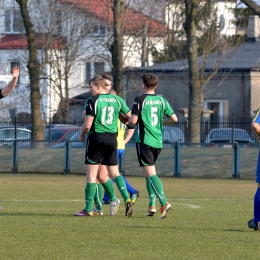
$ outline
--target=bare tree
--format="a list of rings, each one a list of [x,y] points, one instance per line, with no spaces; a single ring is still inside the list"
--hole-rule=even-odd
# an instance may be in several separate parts
[[[45,130],[44,123],[41,116],[41,99],[40,88],[39,69],[39,65],[37,59],[37,50],[35,42],[35,34],[27,6],[28,2],[27,0],[16,0],[20,7],[21,14],[22,16],[27,38],[29,55],[29,59],[27,65],[28,70],[30,79],[30,93],[31,111],[31,115],[32,129],[31,136],[32,140],[44,140],[45,136]]]
[[[122,30],[122,9],[124,6],[122,1],[120,0],[114,0],[112,8],[114,17],[114,29],[113,42],[110,47],[110,51],[112,56],[112,71],[114,79],[114,87],[119,96],[122,96],[122,85],[123,63],[123,51]]]
[[[259,4],[258,4],[255,2],[251,0],[239,0],[242,2],[249,8],[257,15],[260,17],[260,8]]]

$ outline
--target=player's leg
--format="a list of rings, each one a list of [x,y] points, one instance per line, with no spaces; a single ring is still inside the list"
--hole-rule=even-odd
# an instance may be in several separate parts
[[[133,188],[129,183],[126,178],[122,175],[121,175],[123,178],[125,182],[127,190],[130,196],[132,203],[134,204],[139,196],[140,196],[140,192]],[[118,161],[120,161],[125,151],[124,149],[117,149],[117,155]]]
[[[73,215],[76,216],[93,216],[92,209],[92,205],[93,201],[96,191],[96,180],[100,162],[102,158],[101,157],[102,146],[101,148],[99,144],[98,141],[98,136],[94,134],[92,134],[88,139],[88,143],[87,143],[85,156],[86,172],[86,181],[87,181],[85,189],[85,197],[86,207],[80,212]]]
[[[260,151],[259,151],[257,167],[256,172],[256,182],[258,183],[256,192],[254,198],[254,218],[248,221],[248,226],[249,228],[253,228],[255,230],[260,230]]]
[[[171,209],[171,205],[168,203],[164,192],[163,185],[160,179],[156,174],[156,169],[155,167],[156,161],[161,151],[161,149],[154,148],[148,145],[142,143],[138,143],[140,144],[137,144],[137,151],[140,164],[144,170],[145,176],[150,184],[153,190],[161,205],[161,209],[160,207],[161,214],[160,218],[164,218],[166,217],[166,213]]]
[[[98,180],[97,178],[96,182],[97,186],[96,187],[96,192],[94,196],[94,201],[95,207],[92,209],[93,215],[103,215],[102,201],[102,197],[103,189],[102,185]]]
[[[156,196],[150,182],[148,178],[144,178],[146,179],[146,186],[148,193],[149,197],[149,201],[148,210],[147,216],[151,216],[152,218],[156,212],[156,200],[155,202]]]
[[[0,210],[3,210],[3,207],[0,206]]]
[[[100,165],[98,175],[99,181],[101,182],[103,187],[107,194],[109,198],[110,211],[110,215],[115,215],[117,212],[120,204],[120,200],[116,197],[114,186],[114,185],[111,179],[109,178],[107,168],[105,165]]]
[[[124,199],[125,204],[126,208],[125,215],[127,216],[131,216],[133,212],[132,203],[128,192],[127,191],[126,186],[124,180],[120,174],[119,173],[118,167],[117,150],[117,134],[108,134],[106,135],[105,146],[103,152],[104,157],[102,163],[102,164],[107,165],[107,168],[109,175],[110,178],[115,181],[117,187],[121,194]]]
[[[73,215],[76,216],[93,216],[92,209],[92,205],[93,201],[96,191],[96,182],[97,172],[99,167],[98,163],[97,165],[86,164],[86,169],[87,183],[85,189],[85,197],[86,207],[80,212]]]
[[[133,213],[132,202],[128,192],[126,188],[126,186],[125,182],[123,178],[119,173],[118,169],[118,165],[108,165],[107,168],[109,173],[109,177],[115,181],[116,185],[124,200],[126,209],[125,214],[126,216],[130,217]]]

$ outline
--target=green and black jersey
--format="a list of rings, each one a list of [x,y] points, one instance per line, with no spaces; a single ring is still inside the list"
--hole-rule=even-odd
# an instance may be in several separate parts
[[[117,125],[119,113],[127,114],[130,110],[128,106],[127,106],[125,102],[121,97],[110,94],[100,94],[87,99],[86,110],[86,116],[93,116],[94,120],[92,126],[90,130],[91,132],[100,133],[117,133]]]
[[[159,96],[155,94],[145,94],[135,98],[132,109],[132,115],[136,115],[138,117],[137,126],[138,130],[136,138],[136,142],[141,142],[155,148],[162,148],[162,134],[163,116],[165,115],[169,118],[174,112],[169,103],[164,98]]]

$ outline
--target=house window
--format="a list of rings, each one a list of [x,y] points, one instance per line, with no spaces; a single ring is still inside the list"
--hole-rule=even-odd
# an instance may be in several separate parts
[[[102,36],[106,35],[106,27],[101,26],[96,24],[93,24],[91,27],[91,29],[88,25],[86,32],[87,30],[87,34],[94,36]]]
[[[94,74],[96,75],[100,75],[104,73],[104,69],[105,65],[104,62],[95,62],[94,65]]]
[[[56,11],[55,16],[55,30],[57,34],[61,34],[62,32],[62,12],[60,11]]]
[[[5,10],[5,32],[11,32],[11,14],[10,10]]]
[[[229,114],[229,104],[228,100],[218,100],[211,99],[207,100],[204,100],[204,109],[208,109],[213,111],[213,113],[211,115],[211,120],[219,123],[219,127],[223,127],[225,122],[225,116],[228,116]]]
[[[100,26],[100,35],[106,35],[106,28],[102,26]]]
[[[20,62],[11,62],[11,74],[12,72],[12,71],[15,66],[20,67]],[[21,84],[20,83],[20,75],[18,78],[17,85]]]
[[[21,15],[20,10],[12,10],[14,11],[9,10],[5,10],[5,32],[14,33],[19,33],[24,31],[24,29],[23,20]]]
[[[90,62],[86,62],[85,65],[85,81],[87,85],[88,83],[91,78],[91,63]]]

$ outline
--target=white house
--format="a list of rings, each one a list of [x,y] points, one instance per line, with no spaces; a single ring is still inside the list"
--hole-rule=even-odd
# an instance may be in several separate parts
[[[214,1],[214,5],[212,7],[212,13],[211,20],[215,15],[219,26],[220,35],[231,36],[236,34],[235,17],[236,1],[232,0],[218,0]],[[184,32],[183,25],[184,20],[185,22],[185,9],[183,1],[179,2],[169,2],[165,7],[165,20],[169,27],[176,32],[176,35],[181,32]],[[200,7],[204,6],[206,2],[205,0],[198,0],[197,2]],[[185,35],[181,34],[181,39],[185,39]]]
[[[111,55],[109,50],[113,37],[113,14],[110,0],[74,0],[60,1],[55,5],[53,0],[43,1],[32,1],[28,1],[28,7],[34,27],[37,44],[38,60],[41,67],[41,92],[42,96],[41,105],[43,119],[47,120],[57,112],[61,94],[65,94],[67,85],[70,98],[79,95],[88,91],[88,82],[90,78],[97,74],[111,71]],[[21,71],[18,85],[9,97],[0,101],[1,117],[9,117],[10,113],[18,115],[22,113],[31,114],[29,97],[30,93],[28,72],[26,66],[28,58],[27,42],[19,7],[16,1],[0,0],[0,75],[10,74],[12,67],[18,65]],[[168,30],[165,24],[127,6],[122,13],[123,24],[122,28],[124,44],[124,66],[130,66],[153,65],[152,57],[148,50],[152,46],[162,50],[164,46],[164,40]]]

